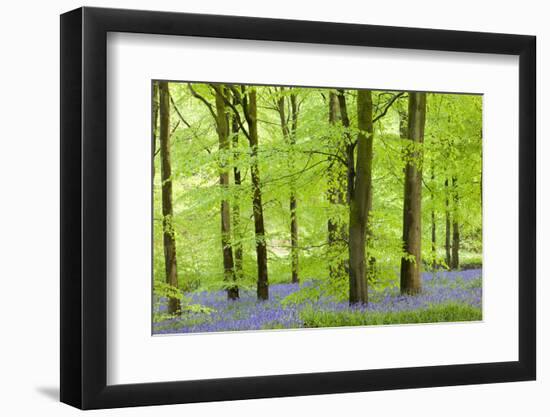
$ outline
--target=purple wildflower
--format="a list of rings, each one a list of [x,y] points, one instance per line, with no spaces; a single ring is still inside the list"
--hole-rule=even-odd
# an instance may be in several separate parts
[[[434,305],[450,303],[464,304],[481,309],[482,297],[481,278],[482,272],[481,268],[463,271],[442,271],[435,273],[427,272],[423,273],[423,290],[421,294],[413,296],[399,294],[397,290],[388,290],[370,293],[371,300],[367,306],[351,306],[346,302],[341,302],[327,296],[322,296],[317,300],[309,300],[299,303],[281,305],[281,300],[299,290],[301,284],[276,284],[270,286],[270,300],[258,302],[254,291],[241,291],[240,300],[227,301],[225,291],[198,292],[187,294],[191,304],[199,304],[213,310],[209,313],[199,313],[187,312],[178,317],[154,323],[153,330],[154,334],[234,331],[243,330],[257,330],[273,328],[299,328],[304,326],[299,316],[302,310],[309,307],[328,312],[362,311],[366,313],[373,312],[397,312],[424,309]],[[166,300],[159,300],[155,308],[156,313],[166,312]],[[302,284],[302,288],[320,285],[320,281],[309,281]]]

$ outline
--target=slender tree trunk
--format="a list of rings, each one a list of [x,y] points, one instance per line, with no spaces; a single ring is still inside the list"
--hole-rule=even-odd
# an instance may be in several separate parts
[[[404,205],[403,212],[403,240],[405,253],[414,259],[402,258],[401,263],[400,285],[402,294],[414,294],[420,292],[422,287],[421,278],[421,210],[422,188],[422,146],[424,135],[426,104],[426,93],[409,92],[408,119],[408,138],[411,142],[412,149],[408,154],[405,170]]]
[[[289,171],[291,174],[294,170],[294,162],[293,147],[295,144],[295,138],[297,127],[298,112],[296,98],[296,94],[290,94],[290,127],[287,119],[285,101],[285,96],[281,95],[277,102],[280,119],[281,128],[285,139],[290,146],[289,155]],[[290,216],[291,257],[291,280],[294,284],[299,282],[298,270],[299,266],[298,245],[297,203],[296,198],[296,189],[294,177],[291,177],[290,184],[290,196],[289,200]],[[281,87],[281,92],[284,91],[284,87]]]
[[[448,178],[445,181],[445,240],[445,262],[448,268],[451,268],[452,264],[451,263],[451,221],[450,217],[449,196],[449,191]]]
[[[299,265],[298,232],[297,209],[296,186],[294,177],[292,177],[290,184],[290,201],[291,225],[291,247],[292,269],[292,283],[299,283]],[[298,122],[298,107],[296,94],[291,94],[290,98],[291,106],[291,130],[290,141],[291,147],[295,147]],[[290,167],[290,171],[294,173],[294,152],[291,150],[289,161]]]
[[[345,244],[347,240],[347,226],[345,222],[336,218],[330,217],[327,223],[329,251],[329,273],[331,278],[336,279],[344,277],[347,273],[349,261],[346,259],[343,260],[339,259],[340,252],[344,252]],[[329,157],[328,188],[328,200],[330,204],[339,205],[346,205],[347,176],[347,166],[345,166],[337,159],[333,157]],[[334,92],[329,92],[329,124],[335,125],[341,121],[338,98]],[[337,145],[335,152],[345,154],[347,151],[340,152],[340,145]],[[336,261],[331,259],[338,257]]]
[[[165,266],[166,282],[173,287],[178,288],[177,263],[176,254],[176,243],[173,222],[172,185],[171,159],[170,152],[170,110],[169,87],[167,82],[159,82],[160,102],[160,129],[159,129],[161,164],[162,192],[163,235]],[[176,298],[170,298],[168,305],[168,312],[172,314],[179,312],[181,309],[180,299]]]
[[[460,265],[459,260],[459,246],[460,242],[459,233],[459,224],[453,220],[452,231],[452,243],[451,264],[451,268],[456,270],[457,268],[458,270]]]
[[[453,176],[452,180],[453,198],[453,212],[452,235],[452,240],[451,263],[451,269],[459,269],[459,253],[460,239],[458,218],[457,211],[458,211],[459,197],[457,189],[457,178]]]
[[[403,139],[408,139],[408,115],[407,111],[400,109],[398,110],[399,116],[399,126],[400,138]]]
[[[353,193],[355,180],[354,153],[354,147],[351,139],[351,135],[349,130],[350,126],[350,120],[348,115],[346,99],[344,90],[338,90],[338,99],[342,124],[345,129],[344,135],[344,139],[346,151],[347,171],[347,188],[346,201],[349,205]]]
[[[222,195],[220,208],[221,230],[221,238],[224,272],[224,277],[227,287],[227,299],[234,300],[239,298],[239,293],[234,266],[233,251],[231,240],[231,212],[228,194],[229,182],[229,171],[228,164],[230,149],[228,117],[224,101],[225,89],[224,85],[216,88],[216,112],[217,118],[216,123],[219,142],[219,183],[222,190]]]
[[[258,271],[257,288],[257,296],[259,300],[267,300],[269,296],[268,271],[267,264],[267,253],[263,212],[261,185],[258,161],[258,139],[257,116],[257,101],[255,89],[251,88],[243,98],[243,107],[248,126],[251,157],[251,169],[253,204],[253,212],[256,241],[257,267]]]
[[[299,266],[298,243],[298,234],[297,213],[296,215],[297,207],[297,202],[296,198],[295,193],[291,192],[289,208],[290,208],[291,218],[290,232],[291,238],[291,251],[292,273],[292,283],[299,283]]]
[[[240,206],[239,199],[238,197],[234,199],[232,207],[233,217],[233,225],[235,256],[235,272],[237,281],[241,280],[243,276],[243,259],[242,236],[240,228]],[[241,184],[241,173],[238,165],[239,155],[238,151],[239,141],[239,127],[236,116],[233,113],[232,120],[232,136],[233,158],[234,164],[233,168],[234,182],[238,194],[240,192]],[[238,104],[235,101],[234,104]]]
[[[158,127],[159,105],[159,92],[158,81],[153,81],[152,104],[152,164],[152,183],[154,183],[155,171],[155,163],[156,147],[158,135]]]
[[[357,138],[357,156],[355,182],[350,198],[349,229],[349,249],[350,303],[368,303],[366,255],[367,238],[367,229],[369,209],[372,205],[372,174],[373,140],[372,99],[371,91],[365,90],[358,90],[357,103],[357,116],[359,132]]]
[[[346,162],[346,175],[347,179],[346,184],[346,202],[351,208],[351,201],[354,191],[355,181],[354,148],[349,130],[350,126],[350,120],[348,114],[346,97],[344,90],[339,90],[337,95],[340,112],[341,121],[344,128],[344,138]],[[347,269],[349,281],[349,297],[350,303],[357,303],[363,295],[357,292],[360,288],[356,281],[356,279],[358,272],[352,274],[351,269],[351,260],[349,259],[351,243],[352,238],[349,234],[351,227],[348,223],[348,252]]]

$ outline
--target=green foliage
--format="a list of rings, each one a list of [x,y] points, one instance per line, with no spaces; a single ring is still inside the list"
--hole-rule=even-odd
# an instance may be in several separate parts
[[[155,312],[153,318],[153,322],[161,322],[175,317],[179,317],[181,314],[190,313],[212,314],[216,310],[199,304],[192,304],[189,297],[187,297],[182,294],[181,290],[162,281],[155,280],[153,289],[155,298],[154,307]],[[159,301],[163,298],[173,298],[181,300],[181,310],[179,315],[175,315],[162,312],[158,312],[161,302]]]
[[[482,254],[479,252],[467,252],[463,251],[462,253],[461,251],[461,268],[464,269],[478,268],[481,267],[482,263]]]
[[[177,288],[163,281],[159,281],[155,280],[154,282],[154,286],[153,290],[155,295],[158,297],[170,298],[181,299],[182,297],[181,291]]]
[[[282,307],[286,307],[294,304],[299,305],[309,302],[317,302],[321,297],[338,302],[347,300],[349,289],[347,279],[338,278],[336,279],[330,279],[310,281],[300,287],[300,289],[284,298],[281,302]]]
[[[345,156],[341,151],[357,136],[356,91],[345,92],[351,125],[348,129],[339,122],[331,124],[328,119],[328,99],[331,89],[259,87],[255,88],[258,95],[259,145],[256,159],[259,164],[268,254],[269,281],[273,284],[290,282],[291,275],[289,198],[292,190],[296,191],[297,203],[299,275],[302,283],[315,279],[316,285],[303,287],[295,296],[296,300],[328,294],[339,301],[348,295],[347,278],[335,279],[329,275],[329,266],[345,264],[348,255],[345,241],[327,245],[327,223],[329,219],[346,231],[349,214],[347,203],[335,204],[329,200],[328,190],[333,189],[345,198]],[[444,250],[446,214],[460,223],[462,264],[478,266],[481,262],[481,225],[482,97],[473,95],[428,94],[424,145],[415,145],[400,136],[400,123],[407,101],[406,93],[374,124],[373,203],[370,219],[372,231],[367,254],[372,265],[369,285],[377,289],[389,289],[398,287],[396,276],[403,256],[402,232],[403,220],[403,167],[412,160],[422,166],[424,177],[422,201],[422,256],[424,266],[430,268],[434,261],[440,267],[446,267]],[[170,83],[170,92],[176,107],[171,106],[171,152],[174,213],[167,223],[176,240],[179,288],[186,291],[226,289],[228,284],[224,281],[220,223],[220,200],[225,199],[240,211],[233,219],[231,242],[233,248],[242,247],[243,268],[238,280],[239,288],[254,289],[257,276],[250,165],[252,159],[248,140],[243,132],[230,135],[231,150],[219,150],[215,120],[204,103],[192,96],[186,83]],[[160,159],[157,155],[154,160],[155,172],[153,188],[154,254],[153,265],[156,296],[174,295],[174,289],[163,287],[164,277]],[[300,107],[294,145],[284,138],[276,108],[277,100],[282,96],[288,104],[290,94],[295,94]],[[373,91],[374,116],[379,115],[395,91]],[[214,104],[213,89],[207,84],[193,83],[193,89]],[[230,185],[224,188],[219,185],[220,164],[230,167]],[[432,252],[431,237],[432,211],[436,221],[436,251]],[[233,167],[241,171],[242,185],[235,185]],[[418,150],[423,152],[422,160],[413,159]],[[444,184],[453,178],[457,179],[454,186]],[[232,118],[232,110],[228,108],[228,118]]]
[[[184,313],[186,312],[200,314],[207,314],[207,315],[215,312],[216,310],[212,308],[208,307],[198,304],[189,304],[187,303],[182,306],[182,312]]]

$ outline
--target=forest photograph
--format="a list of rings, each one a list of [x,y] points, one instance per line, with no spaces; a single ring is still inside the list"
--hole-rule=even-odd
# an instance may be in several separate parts
[[[152,147],[152,331],[153,335],[214,332],[482,321],[482,95],[478,94],[198,82],[153,80],[151,89]]]

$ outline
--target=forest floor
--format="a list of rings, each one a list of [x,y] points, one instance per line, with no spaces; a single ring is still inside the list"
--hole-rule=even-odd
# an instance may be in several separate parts
[[[153,334],[237,331],[241,330],[283,329],[345,326],[446,322],[477,321],[482,319],[481,307],[482,299],[482,269],[471,269],[460,271],[423,272],[423,290],[421,294],[412,296],[399,294],[398,290],[369,291],[370,302],[365,306],[351,306],[345,301],[339,302],[328,296],[321,294],[313,300],[298,297],[291,303],[287,297],[305,288],[314,288],[319,282],[309,281],[302,284],[274,284],[269,287],[269,301],[257,302],[255,291],[241,291],[239,300],[228,301],[225,291],[196,292],[186,294],[189,308],[179,316],[170,318],[166,314],[166,302],[162,299],[155,307],[155,320],[153,327]]]

